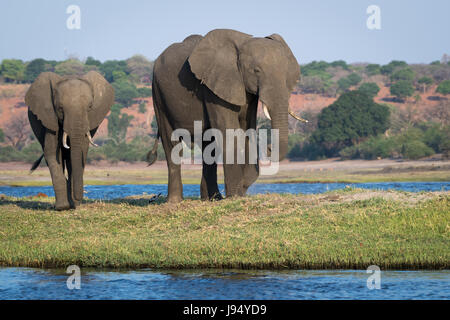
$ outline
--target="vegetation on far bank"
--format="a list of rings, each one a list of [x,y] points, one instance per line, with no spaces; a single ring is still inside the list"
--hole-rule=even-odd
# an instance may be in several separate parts
[[[364,269],[373,264],[383,269],[448,269],[450,265],[449,241],[450,205],[449,193],[428,193],[384,192],[350,189],[316,195],[289,195],[269,194],[230,199],[211,203],[194,199],[186,200],[179,204],[168,204],[161,199],[149,204],[148,198],[139,197],[110,201],[87,201],[76,211],[57,212],[52,210],[52,198],[16,198],[4,197],[0,199],[0,266],[63,267],[74,264],[84,267],[219,268],[293,268],[300,269],[353,268]]]
[[[434,61],[429,64],[411,64],[395,60],[385,65],[371,64],[349,64],[341,60],[331,62],[315,61],[301,66],[302,76],[293,93],[306,94],[315,94],[338,99],[318,114],[303,110],[301,115],[309,120],[308,124],[289,121],[289,147],[287,157],[292,160],[313,160],[339,156],[345,159],[366,159],[389,158],[417,159],[438,153],[450,158],[450,102],[446,96],[450,94],[450,56],[444,55],[440,61]],[[4,59],[0,65],[0,83],[10,84],[21,83],[31,83],[41,72],[50,71],[63,75],[79,75],[92,70],[102,73],[115,89],[115,103],[108,117],[108,136],[95,141],[102,147],[89,152],[88,161],[105,160],[113,162],[123,161],[132,162],[145,160],[145,154],[153,144],[157,129],[155,118],[135,139],[126,138],[133,116],[125,112],[130,106],[138,104],[138,112],[145,114],[148,107],[146,98],[151,97],[150,83],[152,78],[153,62],[141,55],[136,55],[126,60],[110,60],[102,62],[91,57],[83,61],[73,57],[64,61],[53,61],[37,59],[27,62],[15,59]],[[18,114],[0,130],[0,161],[23,161],[32,162],[41,155],[40,148],[29,127],[25,112]],[[418,112],[422,107],[421,95],[432,90],[434,95],[427,97],[439,102],[430,112]],[[375,103],[374,99],[380,91],[380,85],[389,88],[390,96],[384,93],[381,103]],[[14,91],[5,85],[0,92],[0,99],[14,96]],[[271,122],[262,118],[257,120],[259,128],[269,128]],[[400,103],[407,108],[395,107],[391,102]],[[159,159],[164,159],[164,153],[160,146]]]

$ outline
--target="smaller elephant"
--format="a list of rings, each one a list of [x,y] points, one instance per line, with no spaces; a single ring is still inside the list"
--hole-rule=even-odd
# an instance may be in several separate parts
[[[56,202],[55,207],[58,211],[77,207],[83,199],[83,176],[89,144],[95,145],[92,139],[99,126],[109,111],[114,101],[114,89],[99,73],[92,71],[81,77],[63,77],[51,72],[45,72],[40,74],[30,87],[25,96],[25,103],[29,106],[28,115],[31,127],[43,150],[43,155],[33,164],[31,171],[35,170],[44,156],[49,169],[55,193]],[[64,171],[67,170],[67,179]]]

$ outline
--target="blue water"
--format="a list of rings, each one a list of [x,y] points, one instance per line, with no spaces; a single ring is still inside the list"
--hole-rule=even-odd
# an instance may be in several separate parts
[[[224,270],[160,271],[145,270],[133,271],[109,271],[81,270],[81,289],[68,290],[66,282],[69,276],[64,270],[51,270],[24,268],[0,268],[0,299],[285,299],[306,300],[315,299],[450,299],[450,271],[381,271],[381,289],[367,289],[367,280],[370,275],[365,270],[311,271],[258,271]]]
[[[342,189],[348,186],[357,188],[387,190],[388,189],[416,192],[425,191],[446,191],[450,190],[450,182],[381,182],[377,183],[356,183],[352,184],[344,183],[295,183],[273,184],[254,184],[248,189],[248,194],[275,193],[289,193],[296,194],[301,193],[308,194],[325,192],[338,189]],[[101,185],[85,185],[86,197],[93,199],[103,199],[107,200],[134,195],[151,194],[167,194],[167,184],[152,184],[150,185],[111,185],[107,186]],[[50,196],[54,196],[53,186],[23,187],[0,186],[0,194],[17,197],[33,196],[40,192],[44,193]],[[185,184],[183,188],[183,193],[185,197],[200,197],[200,186],[196,184]],[[224,186],[220,184],[219,188],[223,194]]]

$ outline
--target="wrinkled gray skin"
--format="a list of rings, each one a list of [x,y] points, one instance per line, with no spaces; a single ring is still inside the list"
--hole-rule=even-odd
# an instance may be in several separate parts
[[[225,138],[225,129],[256,129],[257,104],[259,98],[268,108],[273,129],[279,129],[280,161],[284,158],[287,152],[288,134],[288,111],[290,94],[300,75],[299,65],[289,48],[281,36],[274,34],[265,38],[256,38],[234,30],[219,29],[209,32],[206,36],[194,35],[190,36],[181,43],[172,44],[159,56],[155,63],[152,87],[156,118],[168,165],[169,176],[168,201],[177,202],[182,200],[182,186],[180,166],[171,162],[171,151],[177,143],[170,140],[173,130],[180,128],[186,129],[194,136],[193,124],[195,120],[203,121],[203,130],[210,128],[219,129]],[[259,165],[247,164],[224,164],[225,193],[227,197],[245,194],[248,188],[259,176]],[[217,164],[208,165],[203,163],[201,199],[221,199],[217,183]],[[154,160],[156,147],[148,155],[149,163]],[[248,160],[248,144],[245,153]],[[226,150],[226,143],[224,138],[224,150]],[[203,143],[202,149],[207,145]]]
[[[28,113],[30,124],[44,152],[44,156],[50,171],[56,199],[55,209],[60,210],[75,208],[83,198],[83,175],[89,144],[89,135],[93,136],[108,112],[114,100],[114,91],[112,87],[99,73],[92,71],[81,77],[62,77],[54,73],[49,72],[41,73],[28,90],[24,101],[29,106]],[[67,148],[63,146],[64,131],[67,135]],[[33,166],[32,170],[39,164],[40,158]],[[64,173],[67,168],[67,179]]]

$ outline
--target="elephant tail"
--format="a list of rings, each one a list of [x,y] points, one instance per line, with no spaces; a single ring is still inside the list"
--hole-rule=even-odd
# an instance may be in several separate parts
[[[39,166],[44,156],[44,154],[43,154],[35,161],[30,169],[30,174]]]
[[[159,140],[160,135],[158,129],[158,131],[154,144],[153,148],[147,153],[147,157],[146,157],[148,164],[148,166],[151,166],[157,159],[157,151]]]

